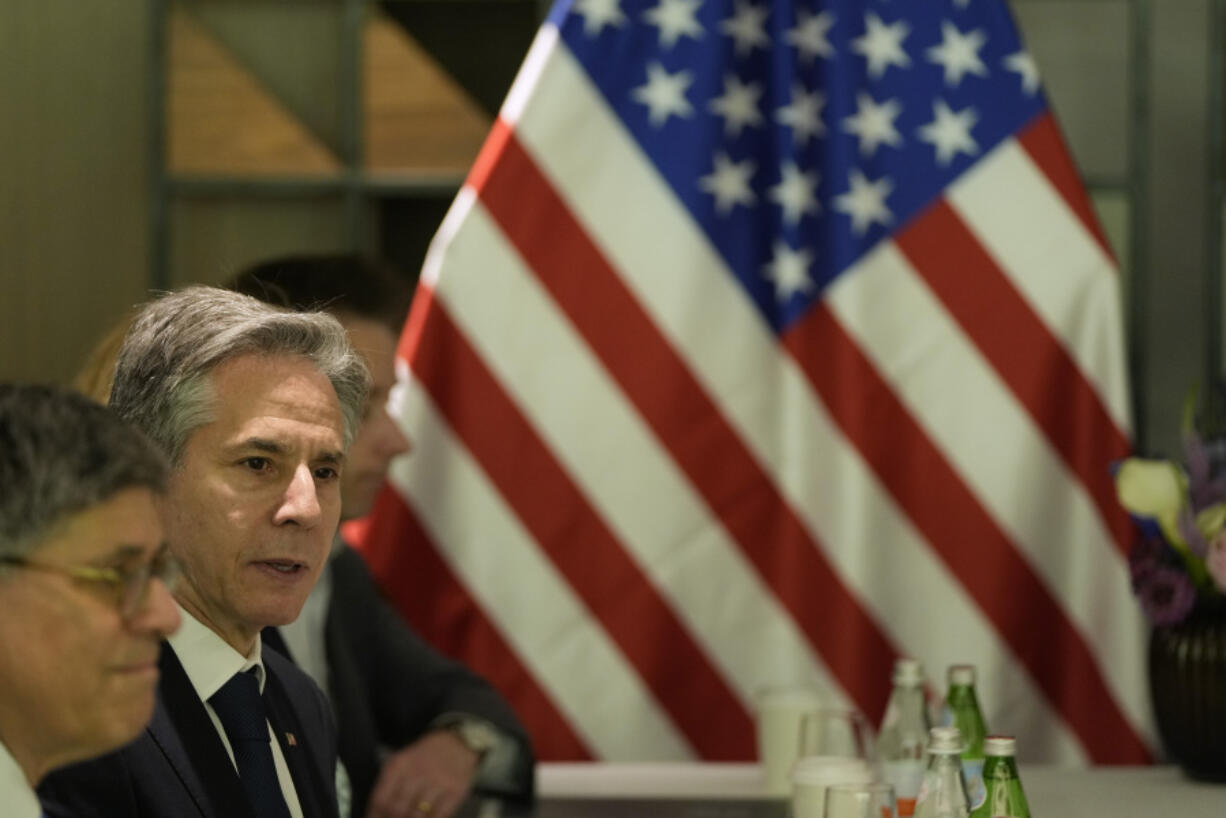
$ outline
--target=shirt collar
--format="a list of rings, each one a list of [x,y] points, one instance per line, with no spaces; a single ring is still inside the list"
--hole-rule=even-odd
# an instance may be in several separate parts
[[[6,746],[0,741],[0,803],[4,804],[5,814],[20,818],[38,818],[42,813],[36,794],[30,786],[22,769]]]
[[[258,633],[250,655],[245,656],[237,651],[216,633],[179,605],[182,621],[180,628],[167,639],[201,701],[206,701],[237,673],[255,668],[261,694],[264,688],[265,670],[262,661],[262,645]]]

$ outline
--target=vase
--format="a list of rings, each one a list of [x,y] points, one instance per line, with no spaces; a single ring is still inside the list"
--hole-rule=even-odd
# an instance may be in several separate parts
[[[1149,673],[1152,703],[1161,739],[1169,756],[1192,778],[1211,781],[1226,781],[1226,605],[1219,604],[1199,605],[1184,622],[1177,625],[1154,628],[1149,645]]]

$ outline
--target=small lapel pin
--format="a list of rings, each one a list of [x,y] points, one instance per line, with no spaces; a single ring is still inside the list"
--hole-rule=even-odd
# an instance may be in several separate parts
[[[287,732],[285,733],[287,745],[292,747],[297,746],[297,740],[295,735],[291,732]]]

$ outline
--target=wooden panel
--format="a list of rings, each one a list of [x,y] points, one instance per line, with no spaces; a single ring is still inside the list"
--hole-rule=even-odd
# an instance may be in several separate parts
[[[365,163],[369,170],[382,173],[413,172],[466,173],[492,124],[490,118],[400,26],[382,14],[372,13],[366,24],[364,44],[365,120]]]
[[[333,154],[315,137],[183,8],[175,8],[170,16],[168,102],[168,165],[173,174],[272,175],[333,175],[339,172],[339,164]]]
[[[343,161],[340,147],[344,142],[346,108],[343,103],[345,92],[345,20],[347,3],[336,0],[295,0],[291,2],[262,0],[200,2],[190,5],[192,17],[269,93],[274,96],[311,133]]]

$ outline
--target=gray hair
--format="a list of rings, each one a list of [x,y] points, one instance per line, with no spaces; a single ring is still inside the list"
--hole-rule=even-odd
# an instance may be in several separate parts
[[[333,317],[322,313],[298,313],[271,307],[253,298],[217,288],[194,286],[167,294],[143,307],[130,328],[117,360],[109,406],[143,431],[176,463],[191,432],[212,420],[215,400],[209,374],[218,364],[243,355],[295,355],[307,359],[331,382],[343,413],[345,446],[351,442],[363,415],[370,381],[364,362],[350,347],[345,330]]]
[[[78,394],[47,385],[0,384],[0,556],[23,556],[36,549],[52,533],[59,522],[99,504],[128,488],[146,488],[159,494],[164,490],[169,467],[164,456],[145,436],[105,408]]]

